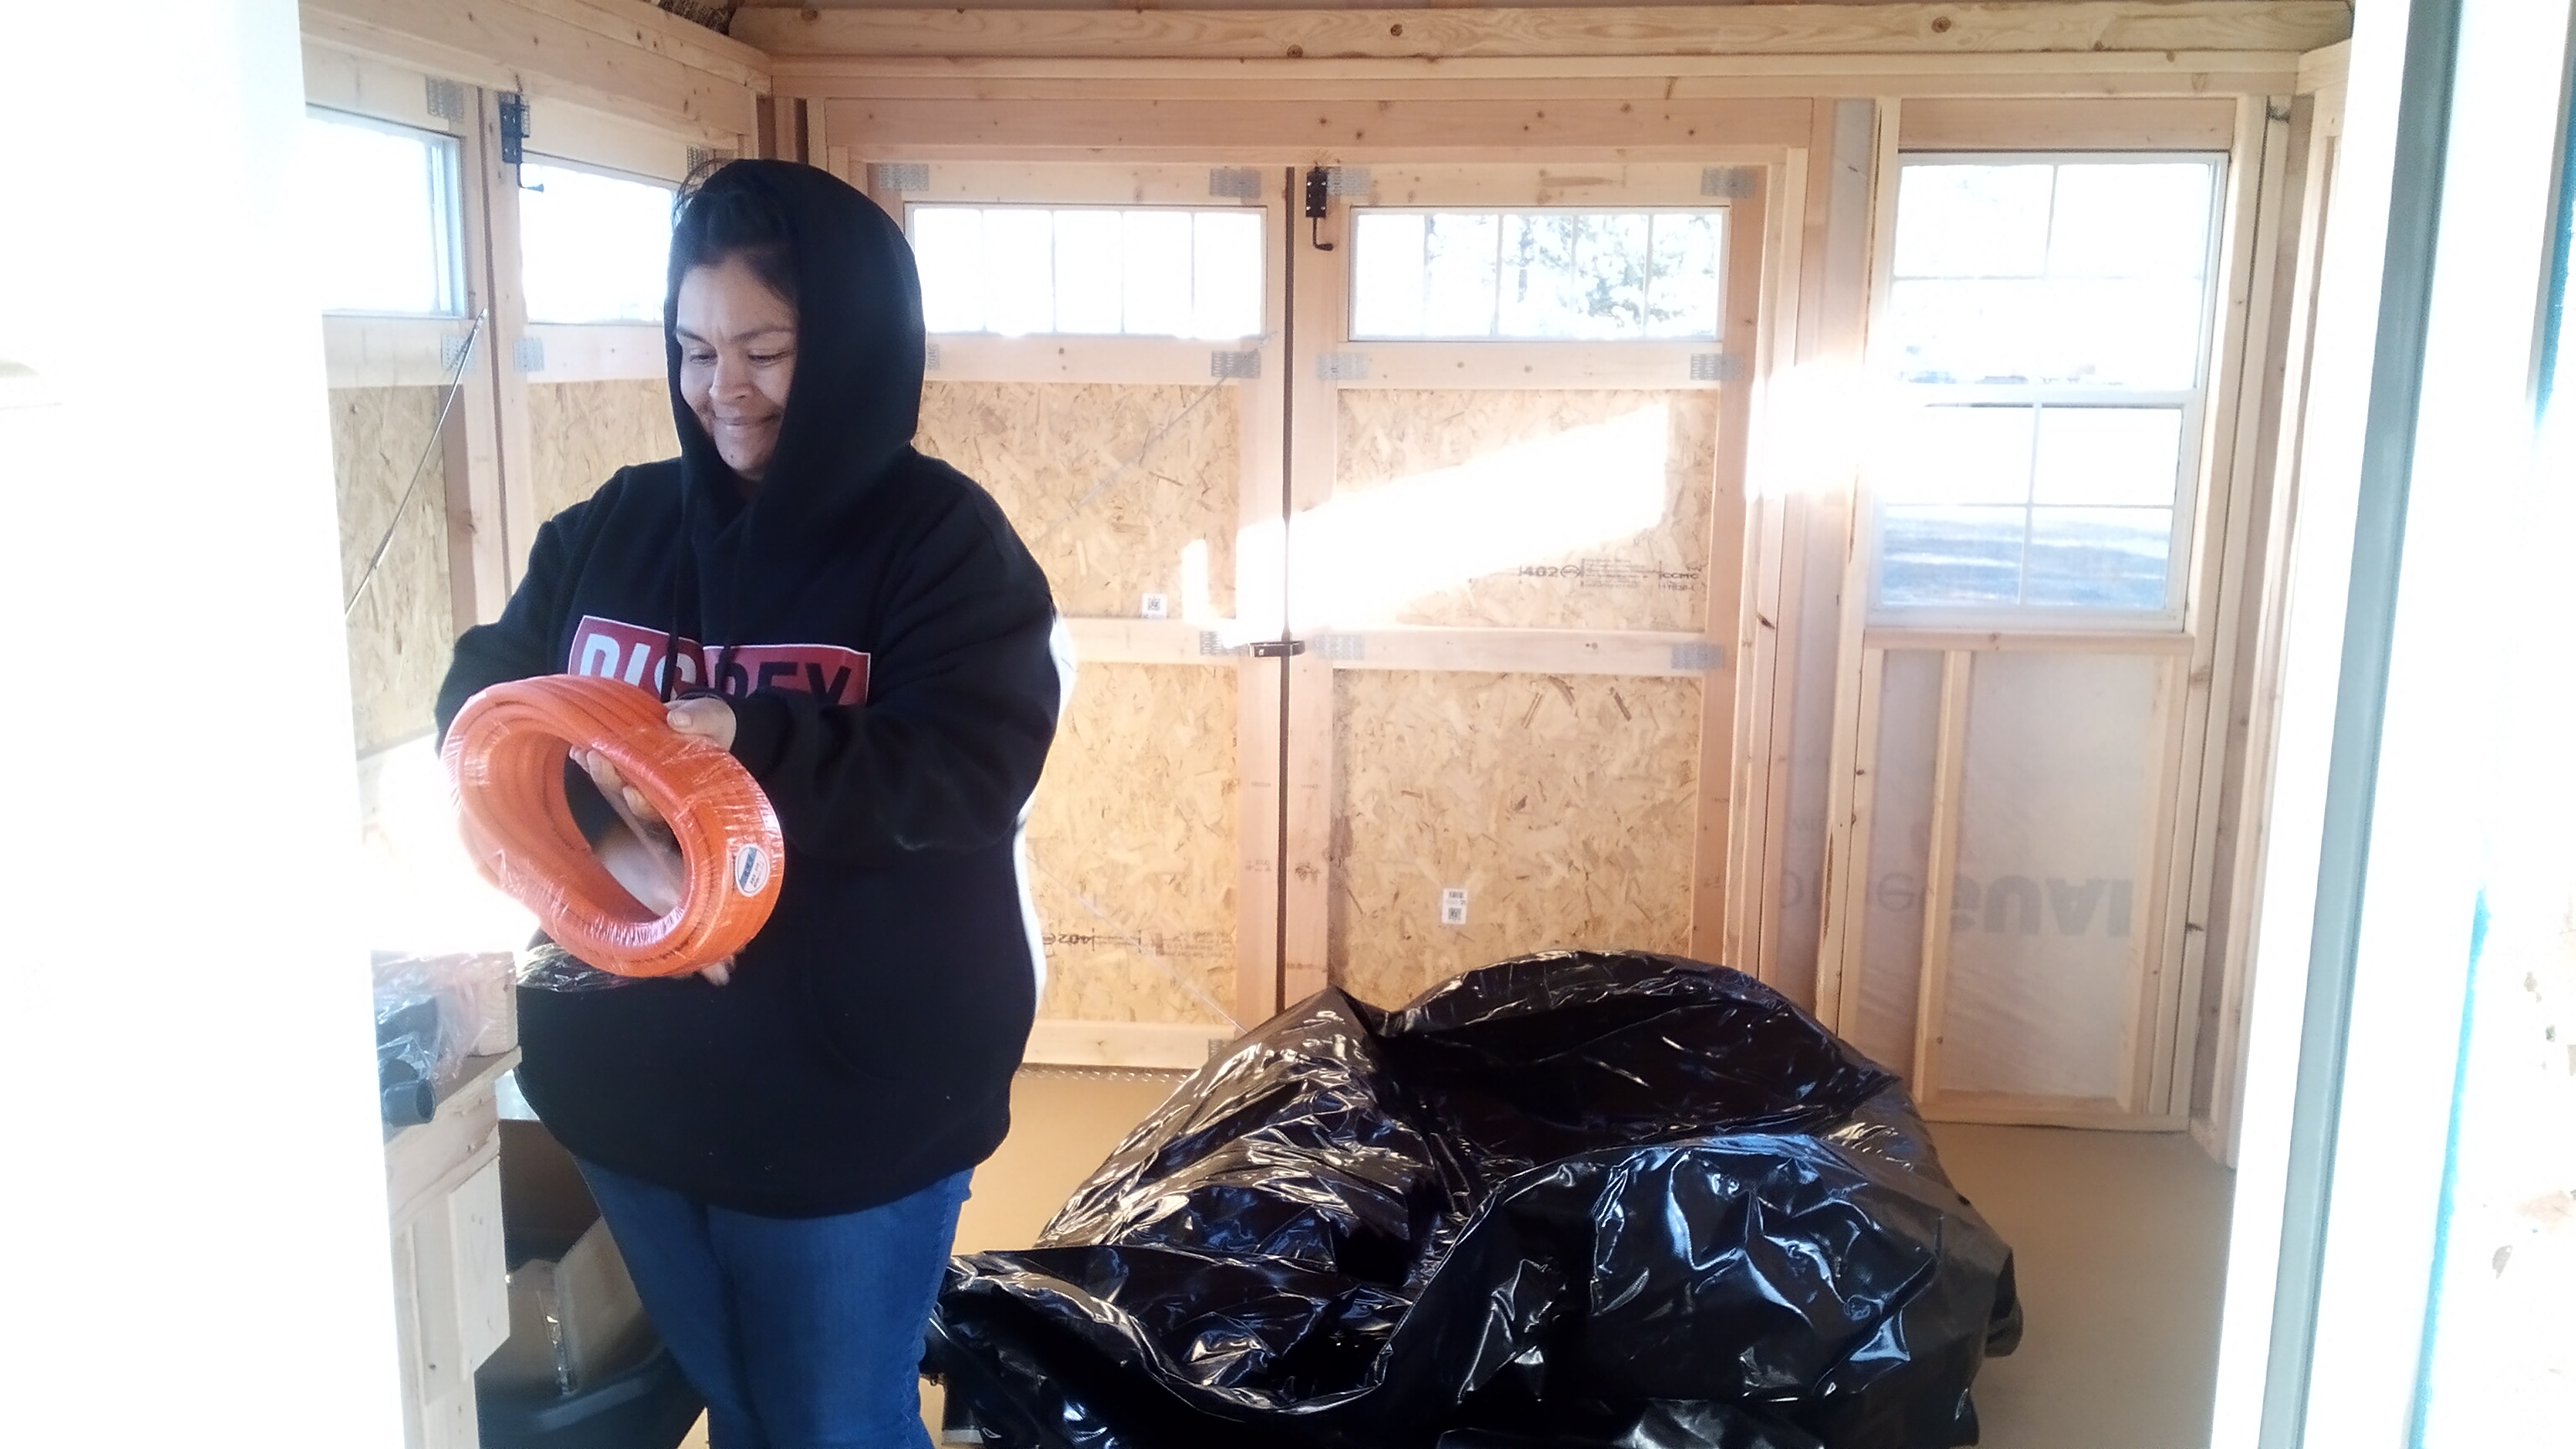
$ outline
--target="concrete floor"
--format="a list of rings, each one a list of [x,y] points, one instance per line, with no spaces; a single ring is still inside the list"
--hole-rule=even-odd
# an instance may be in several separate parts
[[[2027,1328],[2018,1353],[1989,1363],[1973,1392],[1984,1430],[1981,1449],[2195,1449],[2206,1444],[2232,1174],[2215,1165],[2187,1136],[1950,1124],[1935,1131],[1944,1164],[1956,1183],[2014,1248]],[[1069,1193],[1180,1079],[1160,1074],[1029,1070],[1014,1089],[1014,1132],[996,1157],[979,1170],[957,1234],[959,1252],[1025,1246]],[[925,1384],[925,1413],[936,1423],[938,1390]],[[704,1449],[703,1426],[683,1449]]]
[[[1980,1449],[2194,1449],[2207,1445],[2233,1174],[2213,1162],[2189,1136],[1945,1124],[1934,1132],[1943,1163],[1955,1183],[2014,1249],[2026,1329],[2019,1352],[1987,1365],[1972,1391],[1984,1431]]]

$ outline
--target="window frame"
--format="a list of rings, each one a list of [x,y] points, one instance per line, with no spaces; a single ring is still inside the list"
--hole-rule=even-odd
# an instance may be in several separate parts
[[[1259,347],[1267,338],[1272,307],[1269,253],[1277,240],[1269,234],[1266,207],[1211,204],[1217,197],[1205,201],[1148,199],[1109,201],[1039,199],[975,200],[905,196],[902,200],[900,222],[908,244],[918,245],[916,214],[923,209],[967,211],[1093,212],[1122,215],[1133,212],[1174,213],[1195,218],[1199,213],[1250,216],[1260,232],[1253,254],[1261,290],[1256,307],[1256,330],[1236,336],[1210,337],[1170,333],[1049,330],[1007,334],[987,328],[971,331],[930,330],[927,335],[933,343],[953,341],[979,344],[1122,345],[1177,346],[1203,350]]]
[[[527,311],[526,324],[532,329],[650,327],[658,334],[664,325],[663,317],[610,319],[599,318],[571,321],[538,317],[524,299],[528,298],[527,248],[525,202],[521,201],[515,258],[517,285]],[[682,182],[643,172],[530,149],[524,153],[526,162],[671,191],[675,205]],[[523,171],[514,171],[513,178],[522,192],[531,189],[525,185]]]
[[[1884,599],[1888,490],[1874,485],[1868,491],[1865,618],[1869,630],[2000,630],[2006,632],[2180,634],[2188,630],[2199,515],[2210,463],[2208,421],[2217,369],[2214,354],[2221,331],[2232,156],[2226,151],[2160,149],[1967,151],[1962,150],[1900,151],[1890,197],[1901,197],[1904,171],[1914,166],[2110,165],[2195,164],[2208,168],[2210,181],[2193,381],[2188,390],[2034,383],[1915,383],[1895,376],[1892,327],[1871,339],[1871,375],[1894,414],[1938,406],[2028,408],[2036,417],[2051,407],[2180,408],[2178,461],[2167,536],[2165,604],[2155,610],[2019,603],[2006,605],[1888,604]],[[2027,580],[2031,503],[2025,491],[2022,580]],[[1883,281],[1892,300],[1896,277],[1892,244]],[[1890,211],[1891,237],[1900,219]]]
[[[1351,255],[1347,263],[1350,281],[1340,333],[1352,346],[1467,345],[1566,347],[1690,346],[1714,349],[1722,345],[1726,329],[1726,270],[1735,239],[1732,210],[1723,200],[1711,197],[1705,205],[1665,203],[1623,205],[1609,202],[1550,205],[1455,203],[1412,203],[1352,206],[1347,227]],[[1677,215],[1714,217],[1717,222],[1716,295],[1708,332],[1675,336],[1595,337],[1545,337],[1502,333],[1393,335],[1366,333],[1359,329],[1360,293],[1356,283],[1361,267],[1361,221],[1371,215],[1437,215],[1441,214],[1510,216],[1597,215]],[[1500,267],[1497,263],[1497,328],[1499,324]],[[1501,228],[1497,226],[1497,247],[1501,245]]]
[[[322,316],[446,320],[465,318],[469,309],[469,282],[466,263],[464,168],[464,140],[453,133],[308,100],[304,107],[304,119],[427,141],[445,164],[432,168],[430,182],[432,213],[440,222],[433,239],[433,256],[438,264],[438,310],[410,311],[356,308],[321,308]]]

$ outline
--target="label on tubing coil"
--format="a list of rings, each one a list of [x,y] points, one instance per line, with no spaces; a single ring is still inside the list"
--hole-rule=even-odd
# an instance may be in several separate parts
[[[534,911],[548,936],[579,959],[620,976],[659,977],[691,973],[736,954],[759,931],[774,907],[784,876],[784,843],[774,810],[748,771],[712,741],[671,730],[663,703],[647,690],[611,678],[559,675],[494,684],[469,700],[451,726],[443,755],[467,848],[484,878]],[[564,796],[563,772],[573,749],[596,750],[668,823],[682,858],[683,884],[678,905],[657,916],[614,880],[585,839]]]

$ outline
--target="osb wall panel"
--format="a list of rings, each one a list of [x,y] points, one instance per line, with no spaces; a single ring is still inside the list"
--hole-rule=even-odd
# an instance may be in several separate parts
[[[925,386],[917,448],[952,464],[987,488],[1000,503],[1050,578],[1060,611],[1075,616],[1136,617],[1146,594],[1164,594],[1173,618],[1186,608],[1183,557],[1193,543],[1207,549],[1211,607],[1218,616],[1231,615],[1238,508],[1240,423],[1232,387],[932,382]]]
[[[1559,947],[1685,951],[1702,695],[1700,679],[1349,670],[1336,676],[1338,792],[1330,856],[1334,873],[1330,944],[1334,979],[1362,999],[1391,1007],[1464,970],[1523,953]],[[1441,924],[1442,891],[1453,886],[1469,891],[1467,925]]]
[[[1234,1004],[1237,678],[1233,668],[1090,664],[1081,668],[1032,807],[1027,837],[1048,962],[1048,985],[1039,1010],[1048,1017],[1093,1020],[1223,1023]]]
[[[621,467],[675,457],[679,448],[667,385],[658,379],[531,384],[527,389],[536,515],[542,521],[585,499]]]
[[[436,690],[446,668],[455,633],[449,584],[442,456],[434,432],[443,388],[422,386],[332,389],[329,395],[344,597],[357,587],[415,475],[419,479],[382,562],[347,621],[348,660],[358,749],[363,754],[428,732]]]
[[[1449,390],[1341,389],[1334,501],[1357,500],[1374,536],[1398,530],[1419,540],[1411,551],[1361,565],[1355,585],[1371,594],[1381,623],[1541,628],[1700,630],[1704,622],[1719,399],[1714,391]],[[1416,575],[1397,598],[1380,581],[1409,570]]]

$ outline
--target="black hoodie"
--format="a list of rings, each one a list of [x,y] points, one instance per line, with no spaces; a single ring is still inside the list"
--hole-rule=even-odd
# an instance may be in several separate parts
[[[553,672],[610,673],[656,687],[668,642],[680,690],[711,681],[738,717],[734,752],[772,799],[789,848],[779,903],[722,988],[692,976],[577,994],[522,990],[523,1089],[540,1116],[574,1154],[719,1206],[780,1217],[851,1212],[902,1197],[988,1157],[1007,1130],[1008,1089],[1033,1017],[1037,943],[1018,864],[1017,830],[1052,737],[1064,684],[1051,644],[1055,616],[1046,580],[992,499],[968,478],[912,450],[925,357],[918,279],[902,230],[858,192],[820,170],[753,160],[723,167],[706,185],[762,190],[790,220],[798,294],[798,352],[778,442],[762,483],[748,497],[679,393],[679,352],[666,302],[666,358],[681,458],[628,468],[539,530],[525,576],[498,621],[463,634],[436,706],[441,736],[466,699],[491,683]]]

